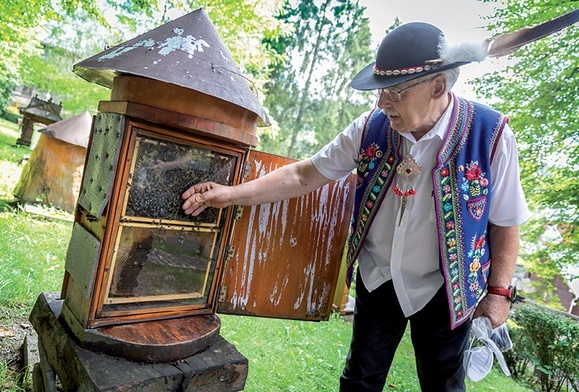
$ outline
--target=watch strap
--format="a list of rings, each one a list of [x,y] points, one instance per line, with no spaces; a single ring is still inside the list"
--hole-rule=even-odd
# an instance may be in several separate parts
[[[514,286],[510,286],[507,288],[488,285],[487,288],[488,293],[502,296],[507,297],[512,303],[515,299],[516,295],[516,290]]]

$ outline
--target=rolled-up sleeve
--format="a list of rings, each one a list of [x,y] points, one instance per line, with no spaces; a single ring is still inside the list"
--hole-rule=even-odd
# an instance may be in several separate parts
[[[359,151],[364,126],[367,118],[370,112],[366,112],[356,119],[330,142],[314,155],[311,159],[313,164],[319,172],[327,178],[333,180],[340,179],[348,175],[357,167]]]

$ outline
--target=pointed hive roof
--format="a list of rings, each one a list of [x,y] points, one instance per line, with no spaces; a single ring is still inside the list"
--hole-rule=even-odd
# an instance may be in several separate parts
[[[75,116],[49,125],[39,131],[39,133],[76,145],[86,148],[88,144],[92,122],[92,117],[88,111],[85,111]]]
[[[203,9],[198,9],[130,40],[99,53],[74,65],[73,72],[87,80],[111,88],[114,77],[122,75],[135,75],[173,84],[198,91],[237,105],[258,115],[265,124],[269,124],[267,114],[234,61],[231,54],[222,41],[215,27]]]

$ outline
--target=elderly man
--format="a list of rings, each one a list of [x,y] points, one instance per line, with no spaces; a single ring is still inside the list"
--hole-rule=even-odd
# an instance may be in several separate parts
[[[529,214],[519,180],[518,158],[514,136],[503,115],[485,106],[462,99],[450,91],[459,74],[459,67],[467,63],[446,57],[446,42],[443,34],[437,27],[424,23],[407,23],[396,28],[385,37],[377,52],[376,62],[361,70],[350,84],[354,89],[378,91],[377,108],[362,115],[312,158],[280,168],[257,180],[231,187],[208,183],[194,185],[183,194],[185,212],[196,215],[209,206],[221,208],[231,205],[254,205],[300,196],[357,170],[358,179],[355,200],[353,226],[349,241],[349,263],[358,262],[353,338],[340,383],[341,391],[382,391],[397,347],[409,322],[419,380],[423,391],[465,391],[463,353],[467,345],[472,317],[487,316],[495,328],[507,319],[514,290],[510,285],[518,252],[519,226]]]

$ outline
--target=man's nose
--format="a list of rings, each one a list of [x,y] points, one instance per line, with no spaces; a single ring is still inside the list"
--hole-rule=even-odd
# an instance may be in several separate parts
[[[377,107],[381,109],[383,109],[387,107],[392,107],[392,102],[388,99],[387,99],[385,94],[381,93],[380,93],[377,100]]]

